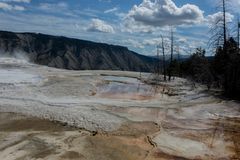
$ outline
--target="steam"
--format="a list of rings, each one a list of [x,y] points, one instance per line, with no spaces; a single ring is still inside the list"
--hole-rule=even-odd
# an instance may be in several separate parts
[[[17,51],[16,49],[13,53],[14,58],[25,61],[29,63],[30,61],[30,59],[27,53],[19,50]]]
[[[2,63],[4,60],[9,62],[10,58],[11,59],[18,62],[25,63],[30,63],[31,61],[29,56],[28,53],[25,52],[21,50],[15,50],[11,52],[7,52],[2,50],[0,50],[0,58]]]

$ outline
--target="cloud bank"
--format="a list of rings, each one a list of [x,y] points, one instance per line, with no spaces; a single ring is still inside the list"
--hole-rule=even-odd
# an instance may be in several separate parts
[[[146,30],[147,29],[152,30],[149,28],[154,27],[177,26],[182,25],[190,25],[200,23],[202,22],[204,18],[203,13],[205,13],[201,10],[200,10],[198,6],[190,4],[186,4],[178,8],[172,0],[143,0],[143,2],[139,5],[134,5],[132,9],[130,10],[125,18],[125,23],[128,28],[133,28],[134,30],[135,26],[137,26],[141,28]]]

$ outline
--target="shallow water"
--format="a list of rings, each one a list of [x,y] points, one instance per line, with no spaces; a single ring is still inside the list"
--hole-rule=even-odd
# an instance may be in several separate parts
[[[143,83],[139,80],[136,78],[123,77],[113,76],[104,76],[103,78],[106,82],[106,83],[99,85],[97,91],[98,95],[99,95],[102,97],[118,99],[127,99],[144,100],[154,98],[158,92],[154,86],[151,86]]]
[[[141,81],[136,78],[128,77],[114,76],[103,76],[103,79],[107,81],[115,81],[119,82],[132,83],[141,83]]]

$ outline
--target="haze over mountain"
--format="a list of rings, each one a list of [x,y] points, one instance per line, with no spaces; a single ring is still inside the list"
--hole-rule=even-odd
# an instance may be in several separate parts
[[[118,70],[139,71],[148,72],[152,71],[154,65],[157,60],[153,58],[141,55],[129,50],[125,47],[100,43],[63,37],[47,35],[43,34],[27,33],[19,33],[0,31],[0,46],[1,54],[13,55],[17,53],[24,52],[31,62],[52,67],[75,70]]]

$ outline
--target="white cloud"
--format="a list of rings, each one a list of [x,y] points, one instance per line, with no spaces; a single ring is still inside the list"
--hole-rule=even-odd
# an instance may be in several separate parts
[[[209,25],[213,25],[218,23],[218,22],[223,20],[223,12],[218,12],[211,15],[209,15],[206,17],[206,21]],[[229,23],[233,21],[234,17],[234,15],[231,15],[233,14],[227,12],[226,15],[226,22]]]
[[[190,25],[195,24],[202,22],[204,18],[203,13],[205,13],[201,10],[200,10],[198,6],[190,4],[186,4],[178,8],[172,0],[143,0],[143,2],[139,5],[134,5],[132,9],[130,10],[125,18],[125,22],[126,26],[134,31],[136,27],[141,28],[144,32],[149,31],[151,31],[151,28],[170,26],[186,25]]]
[[[32,1],[30,0],[0,0],[3,2],[12,2],[25,3],[30,3]]]
[[[12,6],[6,3],[4,3],[0,2],[0,9],[7,10],[12,10]]]
[[[0,3],[0,9],[2,9],[6,11],[13,11],[11,10],[21,11],[25,10],[25,8],[21,6],[15,5],[11,5],[7,3],[1,2]]]
[[[114,33],[114,30],[112,26],[103,21],[99,19],[92,19],[92,21],[88,29],[87,30],[87,31],[94,32],[99,32],[110,33]]]
[[[118,9],[119,8],[115,7],[114,8],[104,11],[104,13],[110,13],[118,11]]]

